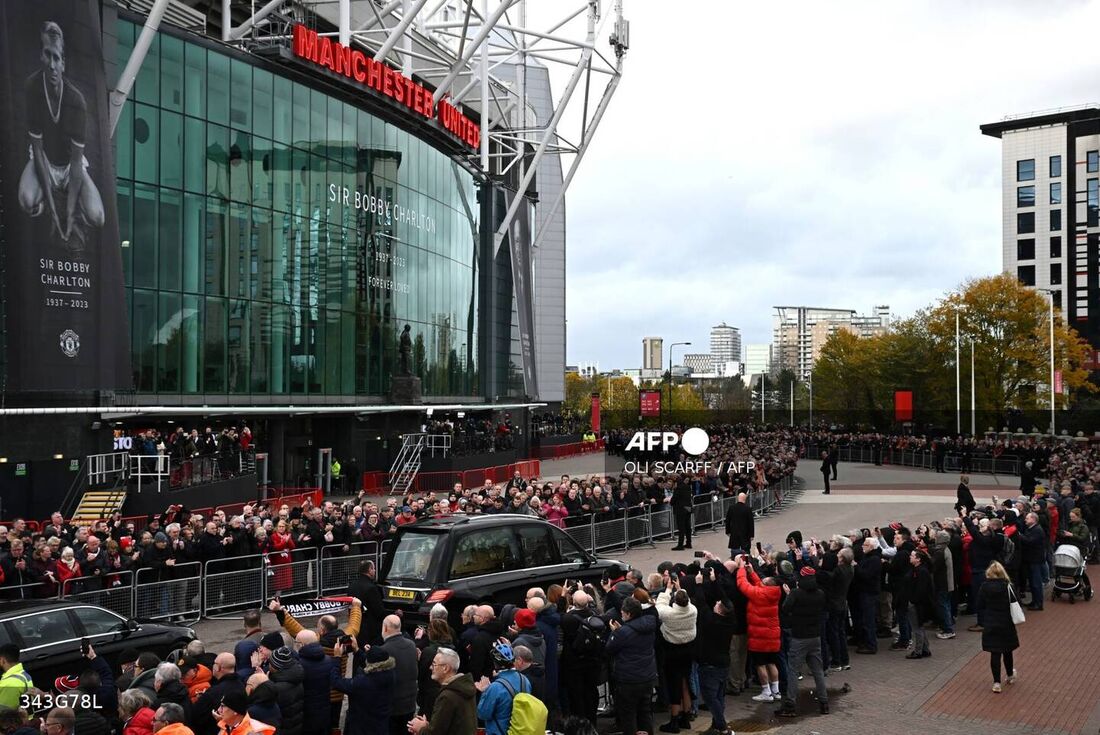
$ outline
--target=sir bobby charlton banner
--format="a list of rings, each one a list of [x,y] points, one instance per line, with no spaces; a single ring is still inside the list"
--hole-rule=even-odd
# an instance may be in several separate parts
[[[118,230],[113,156],[109,138],[106,86],[97,3],[92,0],[7,0],[0,4],[0,247],[5,295],[3,331],[8,390],[76,390],[125,388],[131,385],[128,336]]]

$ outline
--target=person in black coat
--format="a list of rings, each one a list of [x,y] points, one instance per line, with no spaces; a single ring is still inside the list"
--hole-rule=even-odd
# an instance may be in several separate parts
[[[731,558],[738,554],[743,552],[747,553],[751,551],[752,541],[755,535],[754,526],[754,516],[747,504],[747,497],[746,493],[740,493],[737,498],[737,502],[730,507],[725,519],[725,531],[729,538],[728,547],[731,552]]]
[[[820,469],[823,477],[824,489],[823,494],[830,494],[830,481],[831,467],[829,453],[824,450],[821,455],[822,463]]]
[[[370,644],[380,642],[382,621],[386,614],[383,604],[381,588],[376,583],[377,568],[373,561],[363,561],[359,566],[359,576],[350,583],[347,594],[362,601],[362,620],[358,640],[361,645],[365,643]]]
[[[982,633],[982,649],[991,654],[990,663],[994,681],[992,691],[1001,692],[1001,662],[1003,658],[1008,683],[1013,684],[1017,678],[1012,654],[1019,646],[1019,639],[1011,616],[1010,603],[1016,599],[1004,567],[998,562],[993,562],[988,567],[979,593],[985,614],[985,621]]]
[[[314,631],[302,630],[297,637],[297,643],[302,646],[299,650],[299,659],[303,672],[303,709],[310,714],[305,720],[302,732],[306,735],[326,735],[330,732],[331,712],[331,685],[332,671],[339,671],[333,658],[326,654]]]
[[[919,550],[912,550],[908,556],[908,562],[912,566],[907,586],[908,598],[908,610],[899,612],[908,615],[912,633],[913,651],[905,657],[908,659],[930,658],[931,654],[928,643],[928,634],[923,624],[936,620],[934,585],[931,570],[931,561],[927,554]]]
[[[691,538],[692,530],[691,526],[692,500],[691,488],[686,480],[681,479],[675,486],[671,499],[671,509],[676,522],[677,530],[677,545],[672,550],[692,549]]]
[[[956,511],[964,510],[968,515],[973,512],[976,506],[976,502],[969,487],[969,475],[963,474],[960,478],[960,482],[957,489],[957,502],[954,507]]]
[[[225,695],[234,691],[244,692],[244,686],[235,673],[235,660],[232,653],[224,652],[216,656],[212,670],[211,686],[196,699],[192,708],[191,728],[196,735],[218,735],[219,729],[217,722],[212,713],[220,704]]]
[[[272,652],[268,662],[270,670],[269,681],[276,690],[278,703],[281,715],[280,735],[302,735],[305,715],[304,706],[304,670],[289,648],[281,647]]]
[[[857,649],[858,654],[876,654],[878,645],[876,625],[878,600],[881,589],[882,561],[881,550],[873,537],[864,540],[863,555],[857,565],[855,572],[855,579],[859,597],[860,619],[863,629],[863,639]]]

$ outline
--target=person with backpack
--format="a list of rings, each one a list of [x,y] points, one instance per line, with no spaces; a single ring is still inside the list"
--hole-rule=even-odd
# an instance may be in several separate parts
[[[561,618],[561,639],[560,670],[567,693],[570,714],[588,719],[595,727],[599,700],[598,688],[600,684],[606,638],[606,626],[592,607],[592,599],[585,591],[577,590],[572,596],[572,605]]]
[[[477,705],[478,719],[485,723],[485,735],[542,735],[545,731],[548,712],[544,704],[533,696],[530,680],[514,668],[515,658],[512,647],[506,639],[500,638],[493,643],[491,654],[495,673],[491,681],[484,676],[474,683],[481,696]]]

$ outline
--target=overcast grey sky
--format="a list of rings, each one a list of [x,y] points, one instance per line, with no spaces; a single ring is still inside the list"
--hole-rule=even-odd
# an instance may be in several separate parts
[[[771,307],[781,303],[868,310],[885,303],[903,317],[969,278],[994,274],[1001,266],[1000,141],[980,134],[979,125],[1013,114],[1100,101],[1100,55],[1093,44],[1075,41],[1082,29],[1100,28],[1100,0],[980,0],[884,3],[871,1],[758,3],[712,0],[682,3],[624,0],[624,12],[631,22],[631,47],[620,88],[568,195],[567,362],[598,361],[602,369],[640,367],[642,336],[694,342],[691,351],[707,351],[710,327],[722,321],[741,328],[744,343],[770,342]]]

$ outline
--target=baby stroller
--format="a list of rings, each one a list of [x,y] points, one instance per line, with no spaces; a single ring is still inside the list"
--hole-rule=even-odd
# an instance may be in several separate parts
[[[1085,600],[1091,600],[1092,596],[1091,584],[1085,571],[1085,562],[1081,549],[1071,544],[1064,544],[1057,547],[1054,556],[1055,571],[1053,583],[1052,599],[1057,599],[1063,594],[1067,595],[1072,605],[1076,597],[1080,596]]]

